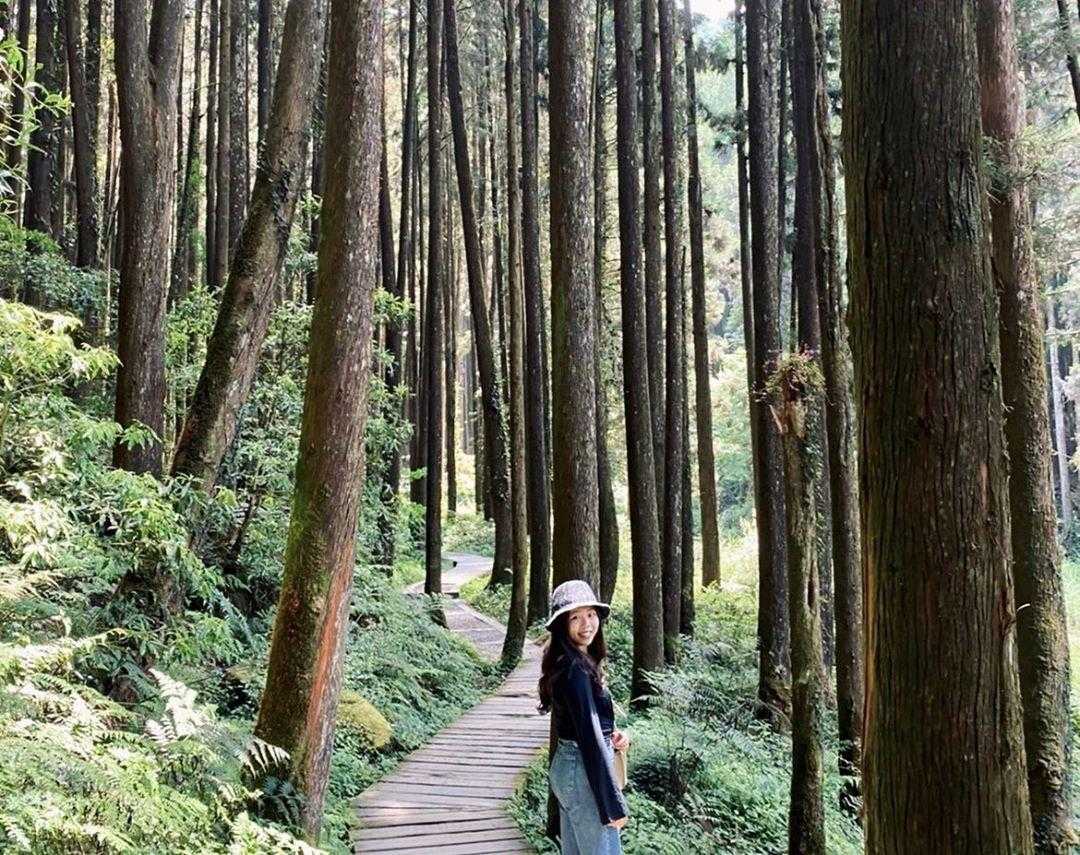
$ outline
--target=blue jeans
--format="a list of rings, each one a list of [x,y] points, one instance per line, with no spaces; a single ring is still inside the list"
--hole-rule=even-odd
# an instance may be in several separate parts
[[[559,803],[560,811],[560,834],[562,855],[622,855],[619,830],[610,826],[602,825],[599,812],[586,774],[583,760],[576,742],[560,739],[549,772],[550,786]],[[613,751],[609,743],[606,750]]]

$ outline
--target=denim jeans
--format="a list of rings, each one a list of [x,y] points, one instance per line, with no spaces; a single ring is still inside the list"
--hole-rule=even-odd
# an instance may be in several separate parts
[[[560,811],[560,834],[562,855],[622,855],[619,830],[602,824],[596,802],[589,784],[581,754],[576,743],[572,741],[560,739],[549,772],[551,788],[559,803]],[[609,743],[606,750],[613,751]]]

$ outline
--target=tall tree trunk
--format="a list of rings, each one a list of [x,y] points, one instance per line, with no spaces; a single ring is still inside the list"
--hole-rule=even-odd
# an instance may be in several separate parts
[[[742,0],[736,0],[735,15],[735,97],[738,126],[736,142],[739,219],[740,274],[742,304],[743,338],[746,366],[748,406],[750,429],[753,498],[755,510],[764,507],[764,491],[762,457],[761,423],[757,411],[759,403],[755,394],[756,373],[755,368],[754,302],[751,269],[750,217],[748,161],[746,148],[747,136],[747,117],[745,112],[744,53],[745,16]],[[762,532],[759,519],[757,529],[760,558]]]
[[[86,86],[82,48],[82,26],[81,13],[78,0],[64,0],[63,15],[64,32],[72,106],[72,123],[74,135],[74,151],[77,209],[77,246],[76,263],[79,267],[94,268],[98,266],[98,222],[96,206],[96,152],[91,135],[89,99],[93,97]]]
[[[28,71],[31,67],[29,48],[32,0],[18,0],[16,31],[16,39],[22,58],[21,66],[12,69],[12,87],[14,92],[11,111],[12,128],[22,133],[25,129],[25,114],[27,107],[25,96],[26,82],[33,77]],[[5,154],[7,167],[13,173],[19,171],[22,161],[22,144],[17,138],[8,144]]]
[[[1024,92],[1020,79],[1012,0],[980,0],[976,9],[983,134],[992,140],[990,155],[995,161],[989,193],[992,242],[992,270],[1000,304],[999,324],[1006,439],[1010,465],[1009,486],[1013,577],[1018,607],[1016,627],[1027,775],[1036,852],[1051,854],[1065,851],[1076,839],[1073,834],[1068,779],[1070,663],[1053,493],[1047,465],[1051,450],[1041,305],[1031,231],[1031,216],[1020,141],[1025,127]]]
[[[153,0],[149,41],[145,25],[146,3],[141,0],[115,0],[114,21],[121,146],[120,161],[120,197],[123,210],[120,271],[118,353],[121,365],[116,380],[115,421],[126,427],[138,421],[163,437],[166,383],[164,358],[165,310],[168,286],[168,257],[175,137],[175,89],[180,46],[181,14],[180,4]],[[114,450],[114,465],[138,473],[161,474],[162,449],[160,440],[151,440],[137,447],[118,442]]]
[[[819,33],[821,24],[818,0],[791,0],[788,51],[792,97],[792,126],[796,152],[794,224],[795,236],[792,253],[792,280],[798,320],[797,350],[811,361],[816,371],[823,372],[821,323],[819,312],[820,279],[827,276],[829,260],[826,255],[830,240],[824,196],[825,190],[824,157],[830,152],[821,145],[819,110],[824,98],[824,50],[818,55]],[[831,548],[828,525],[830,515],[827,459],[822,459],[822,465],[814,471],[820,476],[814,486],[818,504],[814,541],[819,551],[817,563],[817,600],[821,608],[820,628],[823,634],[823,653],[826,664],[831,664],[833,649],[833,614],[831,596]],[[807,429],[817,432],[808,441],[817,448],[826,449],[826,415],[823,409],[809,423]],[[814,400],[824,409],[823,396]]]
[[[528,586],[528,535],[525,458],[524,311],[520,255],[520,225],[521,209],[518,186],[518,119],[516,106],[518,94],[517,65],[515,58],[516,29],[514,0],[505,0],[503,12],[505,42],[504,95],[506,114],[507,208],[507,282],[509,309],[509,393],[511,456],[510,465],[513,555],[513,579],[510,608],[502,654],[503,663],[509,667],[521,657],[527,626]]]
[[[997,306],[985,228],[974,7],[963,0],[935,0],[918,6],[892,0],[874,6],[843,0],[844,88],[844,135],[848,228],[855,370],[860,417],[860,471],[867,639],[864,783],[868,852],[951,851],[1019,855],[1032,852],[1032,831],[1024,764],[1021,704],[1014,637],[1015,613],[1010,566],[1010,519],[999,366]],[[920,751],[911,751],[911,734],[919,734]],[[920,347],[910,347],[916,330]]]
[[[495,556],[491,574],[491,585],[512,583],[513,578],[513,526],[509,477],[510,457],[502,408],[502,400],[491,329],[485,300],[482,269],[462,97],[455,10],[453,0],[446,0],[445,15],[448,88],[459,198],[462,218],[471,312],[483,406],[485,463],[489,476],[495,525]]]
[[[596,446],[595,390],[593,382],[595,337],[594,298],[592,279],[592,227],[590,143],[588,136],[589,84],[588,61],[589,11],[585,0],[556,0],[550,6],[550,224],[552,271],[552,427],[554,523],[553,534],[553,566],[556,583],[579,577],[598,589],[598,496]]]
[[[382,0],[332,0],[327,112],[327,181],[317,288],[293,507],[282,586],[271,643],[266,682],[254,734],[289,751],[289,777],[304,797],[300,821],[310,841],[317,841],[329,773],[335,720],[340,693],[353,578],[356,524],[364,467],[364,432],[370,371],[372,299],[378,281],[379,245],[376,219],[368,215],[378,204],[382,76]],[[305,30],[305,42],[319,37],[322,27]],[[279,86],[274,89],[278,98],[292,97]],[[353,318],[353,324],[340,324],[341,317]]]
[[[1078,119],[1080,119],[1080,64],[1077,59],[1077,53],[1074,45],[1070,12],[1067,8],[1065,0],[1057,0],[1058,18],[1058,27],[1065,50],[1066,62],[1074,98]]]
[[[321,200],[324,184],[325,117],[327,84],[327,47],[324,48],[321,60],[312,120],[311,172],[310,181],[310,193]],[[310,251],[317,254],[320,229],[320,216],[317,208],[310,221],[309,246]],[[307,281],[307,301],[313,304],[315,297],[315,290],[317,282],[317,271],[310,271]],[[328,46],[328,38],[324,41]]]
[[[796,0],[795,25],[793,79],[801,74],[812,73],[812,81],[794,83],[799,109],[812,109],[811,124],[802,128],[806,117],[797,114],[797,142],[803,139],[801,157],[807,160],[809,187],[802,187],[803,194],[809,193],[808,212],[797,206],[805,221],[797,235],[802,277],[807,275],[805,264],[812,263],[816,290],[816,309],[819,331],[815,331],[812,319],[806,321],[807,332],[818,332],[825,386],[825,429],[828,453],[828,490],[830,506],[831,554],[834,571],[836,689],[840,743],[839,770],[845,780],[840,804],[847,810],[856,809],[861,752],[863,701],[862,580],[859,567],[860,553],[854,410],[852,399],[850,353],[841,303],[841,282],[837,268],[838,262],[834,159],[825,76],[825,35],[820,0]],[[827,619],[824,564],[821,560],[819,574],[822,589],[823,621]],[[818,522],[823,531],[827,522],[823,515]],[[801,242],[806,231],[811,248]],[[813,259],[808,263],[804,253],[812,251]],[[804,105],[802,98],[812,98],[812,105]]]
[[[400,216],[397,263],[395,279],[396,297],[404,298],[406,277],[412,283],[411,257],[413,252],[413,211],[411,205],[413,192],[412,177],[414,169],[417,118],[416,83],[418,56],[418,0],[409,0],[408,58],[404,94],[404,104],[402,130]],[[392,358],[387,377],[387,391],[398,415],[397,393],[403,382],[411,385],[408,367],[403,365],[402,330],[392,323],[387,329],[386,348]],[[382,492],[384,501],[396,507],[401,475],[401,449],[396,449],[388,462]],[[395,530],[393,514],[389,513],[383,515],[383,528],[380,538],[380,562],[391,567],[395,560],[394,548]],[[410,317],[410,331],[414,330],[415,319]],[[410,289],[409,298],[411,303],[415,300]]]
[[[258,145],[261,150],[265,137],[271,103],[272,92],[271,88],[272,70],[271,41],[273,6],[273,0],[258,0],[257,17],[257,112]]]
[[[202,71],[201,51],[202,45],[202,15],[204,0],[196,0],[194,52],[193,58],[194,72],[191,106],[191,114],[188,129],[186,167],[181,184],[181,201],[178,209],[180,218],[173,258],[170,304],[179,299],[188,291],[189,269],[187,259],[191,248],[193,231],[198,211],[198,189],[197,184],[198,170],[196,160],[198,137]]]
[[[305,144],[311,117],[317,57],[324,29],[322,0],[290,0],[286,13],[282,54],[265,146],[259,162],[250,208],[239,240],[213,332],[207,344],[207,356],[195,390],[173,461],[173,473],[190,475],[206,491],[215,483],[221,461],[236,436],[240,412],[249,396],[264,343],[303,178]]]
[[[681,331],[683,292],[679,269],[682,252],[678,150],[675,134],[675,39],[673,0],[659,0],[659,19],[661,88],[661,116],[664,184],[664,223],[666,310],[665,324],[666,328],[664,482],[664,511],[662,528],[665,658],[670,663],[674,662],[680,625],[682,545],[682,500],[681,475],[684,438],[682,409],[685,405],[685,390],[682,385],[682,365],[684,341]]]
[[[443,386],[441,376],[443,326],[441,290],[446,286],[443,280],[443,245],[441,233],[443,212],[443,186],[441,140],[443,121],[443,0],[427,0],[428,201],[428,256],[425,311],[424,315],[425,333],[421,354],[424,361],[425,445],[425,593],[441,594],[442,508],[442,434]]]
[[[787,852],[820,855],[826,853],[823,792],[824,762],[822,743],[825,696],[825,681],[818,585],[819,529],[817,483],[824,478],[821,437],[825,427],[819,423],[823,410],[824,381],[816,357],[803,353],[789,357],[774,376],[774,406],[778,412],[784,443],[789,607],[791,634],[792,698],[792,768]],[[801,72],[794,71],[798,61],[793,57],[791,62],[796,142],[801,135],[799,83]],[[809,0],[794,0],[797,6]]]
[[[62,124],[61,117],[54,111],[47,109],[37,109],[34,116],[35,126],[30,136],[27,159],[26,188],[23,216],[24,228],[42,232],[56,238],[52,225],[54,184],[58,184],[56,162],[58,157]],[[36,0],[34,72],[33,78],[38,100],[49,94],[59,94],[61,87],[57,0]]]
[[[87,0],[86,11],[86,31],[84,61],[85,65],[85,83],[87,95],[89,133],[93,155],[93,171],[95,183],[95,191],[98,195],[98,154],[100,150],[100,123],[99,119],[101,92],[101,66],[102,0]],[[102,216],[99,209],[98,214],[98,226],[100,239]],[[102,199],[95,197],[95,205],[100,206]],[[101,247],[99,243],[99,264]]]
[[[599,559],[600,597],[605,602],[610,602],[616,585],[619,559],[619,532],[613,491],[608,442],[608,415],[607,392],[602,369],[605,358],[607,337],[603,296],[603,279],[606,224],[606,157],[604,59],[604,0],[596,0],[595,44],[592,89],[593,106],[591,117],[593,132],[593,197],[594,201],[593,254],[594,308],[596,323],[594,362],[594,379],[596,394],[596,422],[599,500]]]
[[[245,219],[248,192],[247,139],[248,129],[246,55],[248,12],[247,0],[231,0],[229,7],[229,25],[227,45],[227,54],[230,68],[229,85],[229,201],[229,226],[228,257],[230,270],[236,256],[239,239]]]
[[[205,150],[205,175],[206,193],[204,226],[205,260],[205,279],[208,289],[213,290],[221,286],[215,277],[217,266],[216,224],[217,220],[217,183],[218,169],[217,162],[218,144],[217,140],[218,120],[217,116],[220,15],[219,0],[210,0],[209,16],[208,73]]]
[[[653,457],[656,483],[657,517],[662,522],[665,518],[664,466],[665,456],[665,393],[664,314],[661,264],[661,205],[660,178],[662,161],[657,113],[657,37],[658,21],[657,0],[641,0],[641,60],[642,156],[644,175],[644,205],[643,218],[644,269],[648,372],[652,426]],[[661,547],[663,551],[664,526],[661,522]]]
[[[231,111],[230,104],[233,85],[230,54],[231,5],[242,0],[219,0],[218,37],[217,117],[218,121],[216,162],[217,168],[216,186],[217,190],[215,210],[215,268],[213,272],[212,283],[215,288],[223,288],[227,281],[231,254],[230,213],[232,195],[231,186]]]
[[[659,529],[655,497],[656,484],[651,435],[652,423],[648,384],[642,381],[648,370],[644,287],[641,274],[641,235],[637,117],[637,89],[634,36],[630,3],[615,3],[614,12],[617,90],[617,131],[621,301],[623,340],[623,383],[626,430],[633,593],[633,663],[630,695],[636,707],[651,690],[646,674],[663,667],[663,637]]]
[[[681,509],[681,568],[680,591],[680,634],[689,637],[693,637],[695,614],[695,581],[696,577],[692,503],[693,499],[689,439],[689,409],[685,405],[682,410],[683,418],[682,432],[685,439],[680,469],[680,485],[682,494]],[[683,344],[682,353],[681,380],[684,391],[688,389],[688,373],[689,363],[686,345],[688,331],[685,278],[686,250],[684,245],[680,277],[680,284],[683,294],[683,308],[680,326]]]
[[[445,406],[444,410],[445,430],[446,503],[448,514],[453,515],[457,513],[457,491],[456,448],[457,444],[456,409],[457,394],[456,379],[457,294],[459,287],[459,260],[455,251],[455,230],[453,212],[450,199],[451,194],[449,157],[444,165],[446,178],[445,221],[446,252],[445,256],[446,286],[443,292],[443,310],[446,328],[444,354]]]
[[[687,99],[689,232],[691,259],[692,326],[693,332],[698,475],[700,499],[702,552],[702,580],[704,585],[720,582],[718,515],[712,428],[712,408],[706,321],[702,194],[697,134],[697,113],[692,20],[689,0],[684,0],[684,25],[685,65]]]
[[[535,0],[519,0],[521,27],[522,219],[523,286],[525,300],[525,382],[531,393],[525,397],[526,416],[528,517],[530,542],[530,568],[528,624],[547,615],[551,557],[551,523],[550,484],[548,476],[544,393],[536,394],[538,389],[545,390],[546,379],[542,348],[543,300],[540,269],[539,210],[537,175],[537,80],[534,32]]]
[[[779,326],[780,301],[777,250],[778,84],[776,79],[780,34],[780,0],[749,0],[746,9],[746,37],[749,95],[749,137],[753,142],[749,155],[754,331],[754,396],[763,401],[767,379],[774,373],[781,345]],[[762,477],[761,501],[757,508],[759,594],[758,607],[759,680],[758,689],[759,714],[773,720],[787,716],[790,700],[785,535],[782,459],[779,433],[767,406],[762,404],[753,409],[760,441],[757,450]]]
[[[1068,458],[1064,410],[1065,406],[1064,379],[1062,375],[1058,355],[1058,346],[1056,320],[1056,298],[1052,294],[1048,296],[1047,317],[1047,331],[1051,387],[1050,392],[1053,405],[1055,461],[1057,472],[1061,509],[1060,521],[1063,536],[1071,531],[1073,505],[1070,467]]]

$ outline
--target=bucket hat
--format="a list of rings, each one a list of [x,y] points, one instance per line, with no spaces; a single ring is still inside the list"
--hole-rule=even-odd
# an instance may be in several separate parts
[[[609,605],[600,602],[589,584],[583,580],[571,580],[561,584],[553,591],[550,606],[550,615],[545,625],[546,629],[550,630],[554,622],[563,614],[578,608],[589,607],[595,608],[601,618],[606,618],[610,610]]]

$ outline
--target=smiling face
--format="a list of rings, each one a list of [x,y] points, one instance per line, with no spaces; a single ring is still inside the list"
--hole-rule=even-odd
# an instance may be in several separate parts
[[[592,607],[581,607],[569,612],[567,620],[567,632],[570,642],[582,652],[586,652],[598,632],[600,624],[600,619],[596,609]]]

